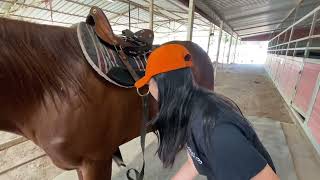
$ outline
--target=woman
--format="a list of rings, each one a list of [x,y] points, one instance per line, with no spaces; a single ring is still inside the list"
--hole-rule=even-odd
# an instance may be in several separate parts
[[[154,122],[159,134],[160,145],[157,152],[165,167],[173,165],[176,155],[181,149],[186,148],[188,153],[188,160],[173,178],[173,180],[192,180],[198,173],[207,176],[209,180],[275,180],[279,179],[275,172],[275,168],[272,161],[271,157],[261,143],[253,129],[248,122],[237,109],[218,95],[201,88],[194,83],[192,73],[190,68],[192,65],[192,58],[187,49],[180,45],[176,44],[168,44],[158,48],[149,56],[145,76],[134,84],[138,90],[142,87],[148,84],[150,93],[159,102],[159,113]]]

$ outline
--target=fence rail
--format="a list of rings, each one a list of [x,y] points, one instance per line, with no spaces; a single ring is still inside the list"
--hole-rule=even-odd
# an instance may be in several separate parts
[[[269,41],[267,53],[271,54],[282,55],[292,56],[296,56],[298,51],[300,53],[299,56],[301,56],[301,51],[304,51],[302,57],[309,58],[311,54],[313,58],[320,59],[320,36],[319,32],[320,24],[320,5],[308,13],[304,16],[297,20],[296,19],[297,14],[300,8],[298,7],[296,8],[295,17],[292,24],[284,30],[275,36]],[[300,31],[306,35],[300,34],[296,34],[298,36],[304,35],[301,37],[297,38],[299,39],[295,39],[295,33],[299,27],[300,23],[306,20],[312,16],[312,23],[308,23],[308,27],[305,26],[301,27]],[[314,56],[315,53],[318,56]]]

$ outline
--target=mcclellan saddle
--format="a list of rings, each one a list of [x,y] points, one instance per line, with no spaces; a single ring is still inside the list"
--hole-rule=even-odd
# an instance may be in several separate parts
[[[141,77],[144,76],[147,58],[152,51],[153,45],[152,45],[154,37],[153,31],[146,29],[144,29],[134,33],[129,30],[122,31],[122,35],[115,35],[109,22],[109,21],[101,9],[97,7],[92,7],[88,16],[85,22],[80,22],[77,26],[77,35],[83,53],[87,61],[98,74],[108,81],[120,87],[129,88],[133,87],[135,82]],[[113,156],[113,158],[117,164],[124,166],[122,157],[119,147]],[[145,96],[143,100],[144,110],[144,120],[148,119],[147,99]],[[145,128],[143,128],[142,137],[145,137]],[[143,175],[139,178],[143,177]]]
[[[135,81],[144,75],[147,57],[151,52],[154,35],[152,30],[144,29],[134,33],[129,30],[123,30],[121,35],[115,35],[109,22],[109,21],[101,9],[97,7],[92,7],[86,21],[87,22],[80,22],[77,28],[78,38],[83,52],[88,62],[97,72],[100,75],[110,82],[119,86],[128,88],[133,87]]]

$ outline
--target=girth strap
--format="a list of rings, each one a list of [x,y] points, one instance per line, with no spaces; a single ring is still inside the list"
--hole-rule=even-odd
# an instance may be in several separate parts
[[[120,46],[120,50],[115,47],[123,64],[125,65],[133,79],[136,81],[139,80],[139,77],[128,61],[128,57],[124,52],[122,48]]]
[[[149,113],[148,104],[148,96],[142,96],[142,100],[143,116],[143,120],[141,125],[141,129],[140,136],[141,140],[140,142],[142,151],[143,159],[143,165],[141,170],[139,173],[137,169],[132,168],[127,171],[127,178],[130,180],[135,180],[130,176],[130,172],[133,170],[134,171],[136,176],[136,180],[143,180],[144,176],[145,162],[145,155],[144,157],[145,151],[145,145],[146,129],[147,127],[146,126],[149,116],[148,118]],[[130,64],[129,64],[127,55],[123,52],[122,48],[119,49],[121,50],[117,50],[120,56],[120,58],[123,63],[127,68],[129,72],[135,81],[139,80],[139,77]]]
[[[139,173],[136,169],[132,168],[127,171],[127,178],[130,180],[135,180],[130,176],[130,172],[133,171],[134,171],[136,179],[137,180],[143,180],[144,176],[145,162],[145,139],[147,131],[146,130],[146,125],[148,121],[149,116],[148,99],[149,99],[148,96],[143,96],[142,99],[143,117],[142,125],[140,135],[141,140],[140,143],[142,151],[143,161],[143,165],[141,170]]]

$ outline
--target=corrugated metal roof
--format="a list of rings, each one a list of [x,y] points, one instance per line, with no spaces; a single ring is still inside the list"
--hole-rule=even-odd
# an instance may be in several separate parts
[[[300,0],[204,0],[201,2],[210,8],[208,9],[214,10],[236,33],[242,37],[253,35],[259,33],[263,33],[271,31],[275,29],[290,13],[295,7],[299,4]],[[199,3],[199,6],[204,6]],[[206,12],[210,15],[211,12]]]
[[[194,29],[208,30],[210,23],[204,18],[211,19],[209,20],[218,26],[221,19],[225,21],[224,30],[230,33],[234,31],[242,37],[252,36],[259,34],[270,33],[276,29],[280,29],[279,24],[288,17],[281,27],[283,28],[292,24],[294,15],[293,10],[299,4],[301,0],[196,0],[196,10],[200,13],[195,15]],[[0,0],[0,16],[1,16],[34,22],[64,26],[69,26],[80,21],[84,21],[91,7],[96,6],[102,8],[117,31],[124,27],[128,27],[129,21],[129,0],[45,0],[52,1],[52,7],[50,8],[49,3],[44,3],[44,0]],[[188,18],[188,7],[179,1],[188,2],[188,0],[154,0],[154,24],[157,29],[165,29],[175,31],[176,27],[171,27],[173,23],[181,29],[186,29]],[[130,0],[130,14],[132,27],[137,29],[144,28],[148,28],[149,14],[149,0]],[[304,0],[298,14],[298,18],[303,16],[307,12],[314,7],[316,3],[320,4],[320,0]]]
[[[115,31],[119,32],[128,27],[129,21],[129,0],[0,0],[0,16],[33,22],[63,26],[70,26],[81,21],[84,21],[89,11],[92,6],[97,6],[103,9],[103,10],[110,21]],[[176,0],[154,0],[154,23],[155,29],[169,31],[175,32],[178,26],[178,29],[186,29],[188,18],[188,8]],[[142,28],[149,28],[149,0],[130,0],[130,13],[132,30],[138,30]],[[209,22],[197,13],[195,16],[195,29],[201,28],[204,30],[209,30]],[[43,1],[52,2],[52,5]]]
[[[291,25],[293,20],[294,14],[294,9],[299,6],[301,2],[303,7],[299,8],[297,19],[302,17],[320,4],[320,0],[195,0],[196,9],[198,13],[199,13],[208,19],[215,24],[218,25],[220,24],[220,20],[224,20],[224,30],[230,33],[234,32],[244,38],[245,37],[255,36],[259,34],[269,34],[276,30],[279,31],[281,23],[283,27]],[[178,0],[187,5],[189,0]],[[281,22],[286,21],[283,23]]]

